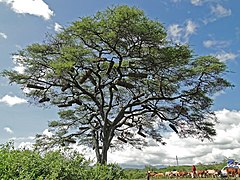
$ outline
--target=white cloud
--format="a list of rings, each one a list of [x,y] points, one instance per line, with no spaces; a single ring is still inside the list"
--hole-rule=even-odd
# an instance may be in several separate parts
[[[224,41],[210,40],[205,40],[207,41],[203,41],[203,46],[207,48],[215,48],[219,49],[224,48],[230,45],[230,41]]]
[[[6,0],[0,0],[0,2],[3,2],[11,6],[11,9],[15,12],[21,14],[29,14],[42,17],[46,20],[49,20],[54,13],[53,12],[46,3],[42,0]]]
[[[20,73],[21,74],[23,74],[25,69],[25,66],[24,68],[21,64],[20,66],[16,66],[12,69]]]
[[[11,107],[12,106],[16,105],[17,104],[21,104],[26,103],[28,102],[24,99],[20,98],[16,96],[12,96],[14,97],[7,95],[6,95],[0,99],[0,102],[5,103]]]
[[[207,23],[213,22],[220,18],[226,17],[231,15],[231,9],[228,9],[219,4],[214,5],[216,6],[211,6],[211,15],[207,18],[203,20],[204,24],[209,24]]]
[[[220,61],[224,62],[230,60],[234,60],[239,56],[233,53],[229,52],[228,53],[224,51],[222,51],[220,52],[216,54],[215,53],[216,59],[217,57]]]
[[[184,26],[182,26],[178,24],[173,24],[169,26],[168,31],[168,37],[176,43],[187,43],[189,41],[189,37],[193,34],[196,33],[197,25],[197,24],[190,20],[187,20]]]
[[[61,31],[63,27],[59,24],[57,23],[54,24],[54,29],[56,32],[60,32]]]
[[[173,24],[169,26],[168,31],[169,33],[168,34],[171,39],[177,43],[181,42],[180,41],[180,39],[182,35],[183,28],[181,28],[179,24]]]
[[[36,139],[35,138],[34,136],[30,136],[26,137],[12,137],[11,140],[18,141],[32,140]]]
[[[25,68],[22,62],[23,59],[24,58],[18,55],[14,55],[12,56],[13,62],[16,66],[12,69],[14,70],[21,74],[23,74],[25,69]]]
[[[21,142],[18,146],[17,148],[22,149],[34,150],[34,144],[31,142]]]
[[[171,133],[169,137],[164,139],[168,143],[164,146],[162,145],[158,146],[153,144],[140,150],[127,146],[124,150],[114,151],[109,150],[108,159],[108,163],[117,163],[122,166],[127,167],[139,167],[140,164],[142,168],[147,165],[176,165],[176,155],[178,158],[179,165],[189,165],[199,163],[199,162],[205,164],[216,162],[222,162],[225,158],[229,158],[240,159],[240,111],[231,111],[226,109],[215,111],[215,113],[219,122],[215,126],[217,134],[212,141],[201,141],[197,139],[191,138],[187,138],[183,139],[179,138],[176,133]],[[82,153],[83,153],[86,158],[95,159],[95,154],[94,150],[88,148],[77,144],[73,144],[72,147]],[[32,136],[27,142],[25,137],[18,144],[18,148],[32,148],[33,138]],[[48,136],[52,136],[52,133],[47,129],[42,133]],[[20,138],[15,138],[17,139],[20,141]]]
[[[14,142],[14,146],[17,148],[22,149],[27,149],[32,150],[34,149],[34,145],[35,137],[33,136],[30,136],[26,137],[13,137],[9,139]]]
[[[48,137],[52,137],[53,135],[54,134],[47,129],[45,129],[42,134],[43,135],[47,136]]]
[[[120,151],[110,153],[109,158],[109,162],[117,162],[124,166],[130,165],[135,166],[139,164],[146,165],[176,165],[176,155],[180,165],[186,164],[187,165],[195,164],[200,162],[206,164],[214,162],[222,162],[226,157],[231,158],[240,159],[240,130],[239,132],[240,124],[240,111],[230,111],[225,109],[215,112],[219,122],[216,126],[216,130],[217,134],[213,141],[206,141],[202,142],[197,139],[190,138],[182,139],[179,138],[176,133],[172,133],[168,139],[166,139],[167,143],[165,146],[153,146],[144,148],[142,151],[130,148],[128,148],[122,152]]]
[[[215,45],[216,43],[216,41],[211,40],[207,40],[203,42],[204,47],[209,48]]]
[[[211,6],[211,13],[216,16],[219,17],[224,17],[232,15],[231,14],[231,9],[227,9],[222,6],[223,5],[218,4],[215,6]]]
[[[1,37],[5,39],[7,39],[7,35],[5,33],[1,32],[0,33],[0,37]]]
[[[4,129],[7,133],[12,134],[14,133],[12,129],[8,127],[5,127]]]
[[[222,95],[225,94],[225,91],[221,90],[223,91],[220,91],[216,93],[211,97],[214,99],[218,98],[217,97]]]
[[[196,6],[200,6],[204,3],[203,2],[202,0],[191,0],[191,4],[195,5]]]
[[[170,0],[174,3],[182,2],[181,1],[181,0]]]
[[[162,145],[158,146],[153,144],[150,146],[146,147],[141,150],[135,149],[129,146],[122,151],[109,151],[108,162],[117,163],[125,167],[136,167],[140,165],[143,167],[147,165],[176,165],[176,155],[180,165],[188,165],[195,164],[200,162],[206,164],[216,162],[222,162],[226,157],[231,158],[240,159],[240,130],[239,132],[240,124],[240,111],[230,111],[224,108],[223,110],[215,112],[219,122],[216,126],[217,135],[215,136],[213,141],[207,141],[207,140],[203,142],[197,139],[191,138],[187,138],[183,139],[179,138],[176,133],[171,133],[167,139],[163,139],[168,143],[164,146]],[[94,157],[94,151],[81,146],[73,145],[77,149],[81,152],[87,157],[93,159]]]
[[[185,33],[184,37],[188,40],[186,41],[188,41],[189,36],[195,33],[197,28],[197,26],[193,21],[189,20],[188,20],[186,24]]]

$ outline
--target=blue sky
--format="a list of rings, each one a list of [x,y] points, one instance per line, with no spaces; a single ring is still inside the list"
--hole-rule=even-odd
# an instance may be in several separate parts
[[[240,103],[239,99],[240,91],[240,61],[239,57],[240,53],[240,12],[239,14],[240,1],[226,0],[153,0],[149,1],[143,0],[103,0],[99,1],[95,0],[59,0],[55,1],[51,0],[0,0],[0,71],[13,68],[20,71],[24,68],[15,62],[12,57],[12,53],[29,45],[37,42],[42,43],[47,32],[53,34],[59,31],[59,28],[68,26],[74,21],[81,17],[89,15],[94,15],[97,11],[101,11],[113,5],[123,5],[135,6],[143,10],[149,18],[158,20],[163,24],[168,32],[168,38],[178,43],[188,43],[196,55],[214,55],[227,64],[229,72],[225,76],[235,87],[215,95],[213,109],[215,111],[220,123],[216,125],[217,133],[214,142],[201,142],[195,139],[179,139],[176,134],[169,134],[166,146],[157,146],[154,142],[142,151],[134,150],[129,147],[124,151],[112,152],[109,156],[109,162],[117,162],[123,165],[133,166],[140,165],[155,165],[159,164],[172,165],[176,164],[175,156],[179,156],[179,164],[210,163],[216,161],[220,161],[226,158],[231,158],[240,159]],[[18,86],[9,84],[7,79],[0,78],[0,144],[13,139],[17,147],[31,144],[34,140],[35,133],[48,133],[47,128],[48,121],[57,119],[57,110],[53,108],[49,108],[43,109],[27,102],[28,101]],[[92,157],[92,152],[87,151],[86,155]]]

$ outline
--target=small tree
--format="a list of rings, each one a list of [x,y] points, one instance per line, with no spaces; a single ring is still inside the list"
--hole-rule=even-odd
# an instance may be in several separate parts
[[[43,141],[52,144],[66,144],[66,142],[83,144],[92,147],[95,151],[98,162],[102,164],[107,163],[107,151],[113,147],[118,147],[122,144],[127,143],[139,148],[148,144],[145,137],[152,138],[163,145],[162,134],[168,125],[182,137],[192,136],[201,139],[209,139],[216,134],[214,127],[216,119],[211,108],[213,101],[212,95],[232,85],[221,77],[226,70],[226,66],[216,58],[211,56],[195,57],[188,45],[176,45],[166,39],[167,34],[162,24],[157,21],[151,20],[145,16],[144,12],[134,7],[122,6],[116,6],[97,13],[91,17],[84,17],[54,36],[48,36],[46,42],[33,44],[14,54],[15,59],[26,68],[23,73],[12,70],[4,70],[3,75],[9,78],[11,83],[20,84],[27,96],[43,106],[48,104],[59,107],[60,121],[54,121],[49,124],[53,131],[53,136],[49,137],[49,141]]]

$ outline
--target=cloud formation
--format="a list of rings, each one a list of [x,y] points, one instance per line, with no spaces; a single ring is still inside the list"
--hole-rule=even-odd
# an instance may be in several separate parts
[[[191,4],[195,5],[196,6],[201,6],[203,4],[203,0],[191,0]]]
[[[214,55],[220,60],[220,61],[225,62],[229,60],[235,60],[238,56],[239,55],[229,52],[222,51]]]
[[[228,9],[219,4],[215,4],[217,5],[213,5],[209,8],[211,9],[210,16],[207,18],[203,20],[204,24],[209,24],[207,23],[213,22],[221,18],[226,17],[231,15],[231,9]]]
[[[23,74],[25,69],[25,68],[22,62],[23,58],[23,57],[18,55],[14,55],[12,56],[13,62],[13,64],[16,66],[12,69],[14,70],[21,74]]]
[[[5,39],[7,39],[7,35],[5,33],[1,32],[0,33],[0,37],[1,37]]]
[[[43,135],[47,136],[48,137],[52,137],[53,135],[54,134],[47,129],[45,129],[42,134]]]
[[[176,3],[181,2],[181,0],[171,0],[171,2]]]
[[[32,142],[21,142],[17,147],[20,149],[25,149],[26,151],[26,149],[30,150],[34,150],[34,146]]]
[[[33,140],[36,138],[33,136],[29,136],[27,137],[12,137],[11,140],[18,141],[24,141],[29,140]]]
[[[34,143],[35,137],[33,136],[29,136],[27,137],[12,137],[10,140],[14,142],[14,146],[17,148],[22,149],[26,149],[33,150],[34,148]]]
[[[8,127],[4,127],[4,129],[7,133],[12,134],[14,133],[12,129]]]
[[[11,107],[12,106],[19,104],[27,103],[28,102],[24,99],[20,98],[16,96],[12,96],[6,95],[0,99],[0,102],[4,103]]]
[[[190,20],[187,20],[183,26],[182,26],[178,24],[173,24],[168,27],[168,38],[177,43],[187,43],[189,40],[190,36],[196,33],[197,28],[197,24]]]
[[[129,146],[127,146],[124,150],[114,151],[109,150],[108,159],[108,163],[117,163],[124,167],[143,167],[149,165],[176,165],[176,155],[178,158],[179,165],[188,165],[200,163],[206,164],[210,164],[216,162],[222,162],[224,159],[229,158],[240,159],[240,111],[223,109],[215,112],[218,122],[215,127],[217,134],[213,139],[213,141],[201,141],[197,139],[191,138],[179,138],[177,134],[173,132],[166,138],[164,139],[167,143],[165,146],[161,145],[157,145],[153,141],[150,146],[146,147],[141,150],[135,149]],[[95,159],[95,155],[94,150],[88,148],[84,146],[73,144],[72,147],[82,153],[83,153],[86,158]],[[27,138],[16,138],[18,141],[18,147],[22,149],[22,147],[31,149],[33,143],[34,137],[29,137]],[[42,133],[51,137],[52,133],[46,128]]]
[[[184,37],[188,42],[188,38],[193,34],[196,32],[197,27],[196,23],[192,22],[194,21],[189,20],[186,22],[185,33]]]
[[[217,6],[211,6],[211,13],[217,17],[221,18],[222,17],[230,16],[231,14],[231,9],[227,9],[222,6],[223,5],[217,4],[215,5]]]
[[[134,149],[128,148],[122,152],[121,151],[113,152],[109,155],[109,162],[119,162],[123,166],[128,166],[130,165],[135,166],[139,164],[148,165],[176,165],[176,155],[178,158],[180,165],[189,165],[199,163],[203,163],[208,164],[215,162],[222,162],[225,158],[229,158],[240,159],[240,130],[239,132],[240,124],[240,111],[232,111],[225,109],[222,110],[215,112],[219,122],[216,126],[216,130],[217,134],[213,141],[206,141],[202,142],[197,139],[189,138],[183,139],[179,138],[176,133],[172,133],[168,139],[166,139],[167,143],[165,146],[153,146],[144,148],[142,151]]]
[[[61,31],[63,27],[59,24],[57,23],[54,24],[54,29],[56,32],[60,32]]]
[[[0,0],[0,4],[1,2],[5,3],[10,6],[13,11],[20,14],[28,14],[42,17],[43,18],[46,20],[48,20],[52,17],[54,13],[53,12],[46,3],[42,0],[6,0]]]
[[[181,28],[179,24],[173,24],[169,26],[168,31],[169,32],[168,35],[172,40],[173,38],[173,41],[177,41],[179,42],[181,38],[183,29],[182,26]]]
[[[230,41],[225,41],[211,40],[207,40],[203,41],[203,46],[207,48],[221,49],[226,47],[230,45]]]
[[[177,133],[171,133],[169,137],[164,139],[167,143],[165,146],[161,145],[159,146],[154,143],[150,146],[146,147],[141,150],[135,149],[129,146],[122,151],[109,151],[108,162],[117,163],[124,167],[139,167],[140,164],[142,168],[143,167],[149,165],[176,165],[176,155],[180,165],[188,165],[200,163],[207,164],[218,162],[222,162],[224,159],[229,158],[240,159],[240,130],[239,132],[240,124],[240,111],[232,111],[225,109],[215,112],[219,122],[215,126],[217,134],[213,139],[213,141],[201,141],[197,139],[191,138],[187,138],[183,139],[178,137]],[[93,159],[94,157],[94,151],[82,146],[72,145],[81,152],[87,157]]]

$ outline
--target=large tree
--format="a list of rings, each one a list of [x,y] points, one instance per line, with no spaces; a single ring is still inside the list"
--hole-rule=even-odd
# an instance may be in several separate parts
[[[214,94],[232,85],[222,77],[226,70],[226,65],[213,56],[196,56],[187,44],[175,44],[167,39],[166,31],[161,23],[148,18],[143,11],[134,7],[122,6],[114,6],[94,15],[81,18],[57,34],[47,36],[43,43],[32,44],[14,54],[15,59],[25,67],[23,74],[14,70],[4,70],[3,75],[9,78],[10,83],[20,84],[29,99],[42,105],[50,105],[59,107],[59,115],[60,119],[49,123],[53,133],[49,139],[41,142],[52,144],[63,144],[67,142],[83,144],[91,147],[95,150],[97,161],[103,164],[107,162],[107,153],[110,148],[119,147],[121,143],[126,143],[139,148],[147,144],[147,139],[152,138],[158,142],[164,144],[162,138],[164,131],[170,127],[182,137],[192,136],[203,140],[209,139],[216,134],[214,127],[216,120],[214,113],[211,109]]]

